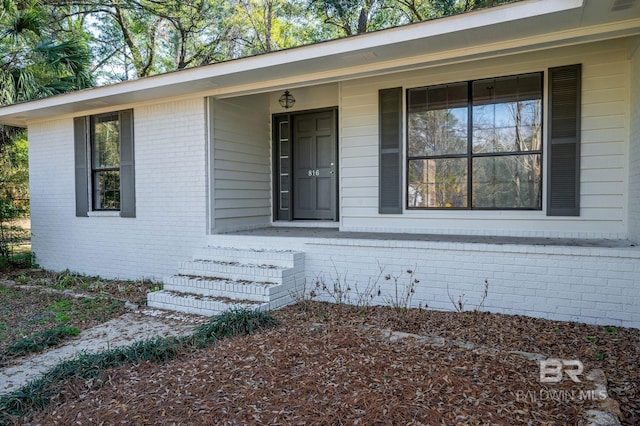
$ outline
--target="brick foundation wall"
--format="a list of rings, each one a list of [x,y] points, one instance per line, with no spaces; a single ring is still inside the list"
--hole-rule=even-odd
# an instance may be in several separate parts
[[[209,237],[209,244],[270,248],[279,247],[304,252],[307,290],[319,279],[330,285],[339,277],[353,290],[352,301],[356,300],[355,288],[362,292],[369,283],[377,282],[381,287],[382,296],[375,298],[374,303],[384,304],[395,297],[394,279],[385,280],[383,275],[399,276],[400,291],[408,282],[407,270],[414,270],[414,278],[419,280],[412,299],[412,306],[425,305],[434,310],[454,310],[449,293],[456,302],[463,293],[467,310],[472,310],[481,302],[486,279],[488,283],[488,293],[482,309],[486,311],[533,316],[556,320],[585,322],[593,324],[640,327],[640,250],[636,247],[614,248],[483,244],[438,242],[283,238],[265,238],[217,235]],[[384,271],[378,280],[381,267]]]

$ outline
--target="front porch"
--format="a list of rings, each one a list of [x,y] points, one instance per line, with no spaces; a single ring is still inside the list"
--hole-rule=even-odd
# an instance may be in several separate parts
[[[476,235],[436,234],[413,233],[361,232],[340,231],[337,224],[329,222],[317,222],[307,228],[303,223],[297,222],[302,226],[283,226],[276,223],[272,226],[215,235],[211,237],[217,239],[222,236],[285,238],[322,239],[351,240],[365,240],[430,242],[439,243],[481,244],[504,245],[534,246],[575,247],[610,248],[632,248],[637,245],[630,240],[614,239],[555,238],[541,237],[499,236]]]
[[[486,311],[606,325],[640,327],[640,248],[628,240],[547,238],[357,232],[342,232],[335,228],[271,226],[252,230],[207,236],[208,250],[232,250],[239,258],[226,260],[236,262],[240,268],[260,267],[272,270],[277,267],[268,259],[278,255],[297,256],[298,262],[286,287],[280,287],[275,298],[265,300],[260,308],[271,309],[290,303],[314,290],[318,300],[335,300],[335,291],[343,291],[342,302],[361,303],[365,294],[371,304],[396,304],[415,281],[413,292],[406,299],[408,305],[446,311],[456,309],[460,301],[466,310],[473,310],[482,303],[481,309]],[[220,260],[207,259],[200,249],[194,258],[204,262],[215,263]],[[244,262],[242,253],[251,253],[252,261]]]

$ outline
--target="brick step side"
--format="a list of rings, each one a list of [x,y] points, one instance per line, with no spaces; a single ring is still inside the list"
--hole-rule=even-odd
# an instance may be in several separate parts
[[[147,297],[148,305],[155,308],[209,316],[218,314],[233,308],[264,309],[262,310],[276,309],[293,303],[299,287],[304,283],[304,253],[288,251],[227,248],[210,246],[194,251],[193,260],[181,263],[177,274],[166,278],[163,291],[149,293]]]
[[[190,293],[208,296],[212,296],[233,298],[267,302],[270,300],[271,295],[277,295],[282,289],[282,285],[272,282],[263,282],[230,280],[224,278],[187,275],[175,275],[165,279],[164,289],[169,291]]]
[[[159,309],[170,310],[199,315],[210,316],[221,314],[231,309],[256,309],[267,310],[270,304],[247,300],[235,300],[224,297],[215,297],[179,292],[181,293],[165,290],[161,291],[153,292],[147,295],[148,306]]]
[[[197,259],[195,260],[183,262],[179,270],[179,275],[190,275],[210,277],[220,277],[233,280],[266,281],[275,282],[279,284],[286,278],[295,274],[301,267],[289,268],[280,266],[264,264],[247,264],[204,259]]]

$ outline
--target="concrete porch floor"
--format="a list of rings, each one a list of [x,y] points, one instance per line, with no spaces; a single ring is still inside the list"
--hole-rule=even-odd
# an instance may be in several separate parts
[[[442,242],[455,243],[470,243],[504,245],[523,245],[607,248],[632,248],[638,245],[630,240],[598,239],[563,238],[527,237],[495,236],[469,235],[429,234],[401,233],[365,232],[341,232],[338,228],[312,227],[286,227],[272,226],[263,228],[226,233],[224,235],[267,237],[280,237],[330,239],[348,239],[371,240],[402,241]]]

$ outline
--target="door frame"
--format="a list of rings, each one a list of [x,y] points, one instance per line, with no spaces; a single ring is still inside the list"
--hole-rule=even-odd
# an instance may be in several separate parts
[[[338,106],[325,108],[311,109],[292,112],[272,114],[272,222],[294,221],[294,194],[293,187],[294,183],[293,174],[294,167],[293,163],[295,146],[295,136],[293,123],[296,116],[300,116],[308,114],[330,112],[334,113],[335,151],[335,214],[333,219],[327,220],[317,220],[320,222],[338,221],[339,213],[339,143]],[[280,199],[281,191],[280,182],[281,170],[280,139],[280,133],[279,124],[286,121],[288,123],[289,133],[288,137],[289,147],[288,157],[289,163],[289,171],[288,175],[289,187],[287,188],[288,194],[288,208],[284,209],[280,208]],[[296,219],[304,223],[305,219]]]

